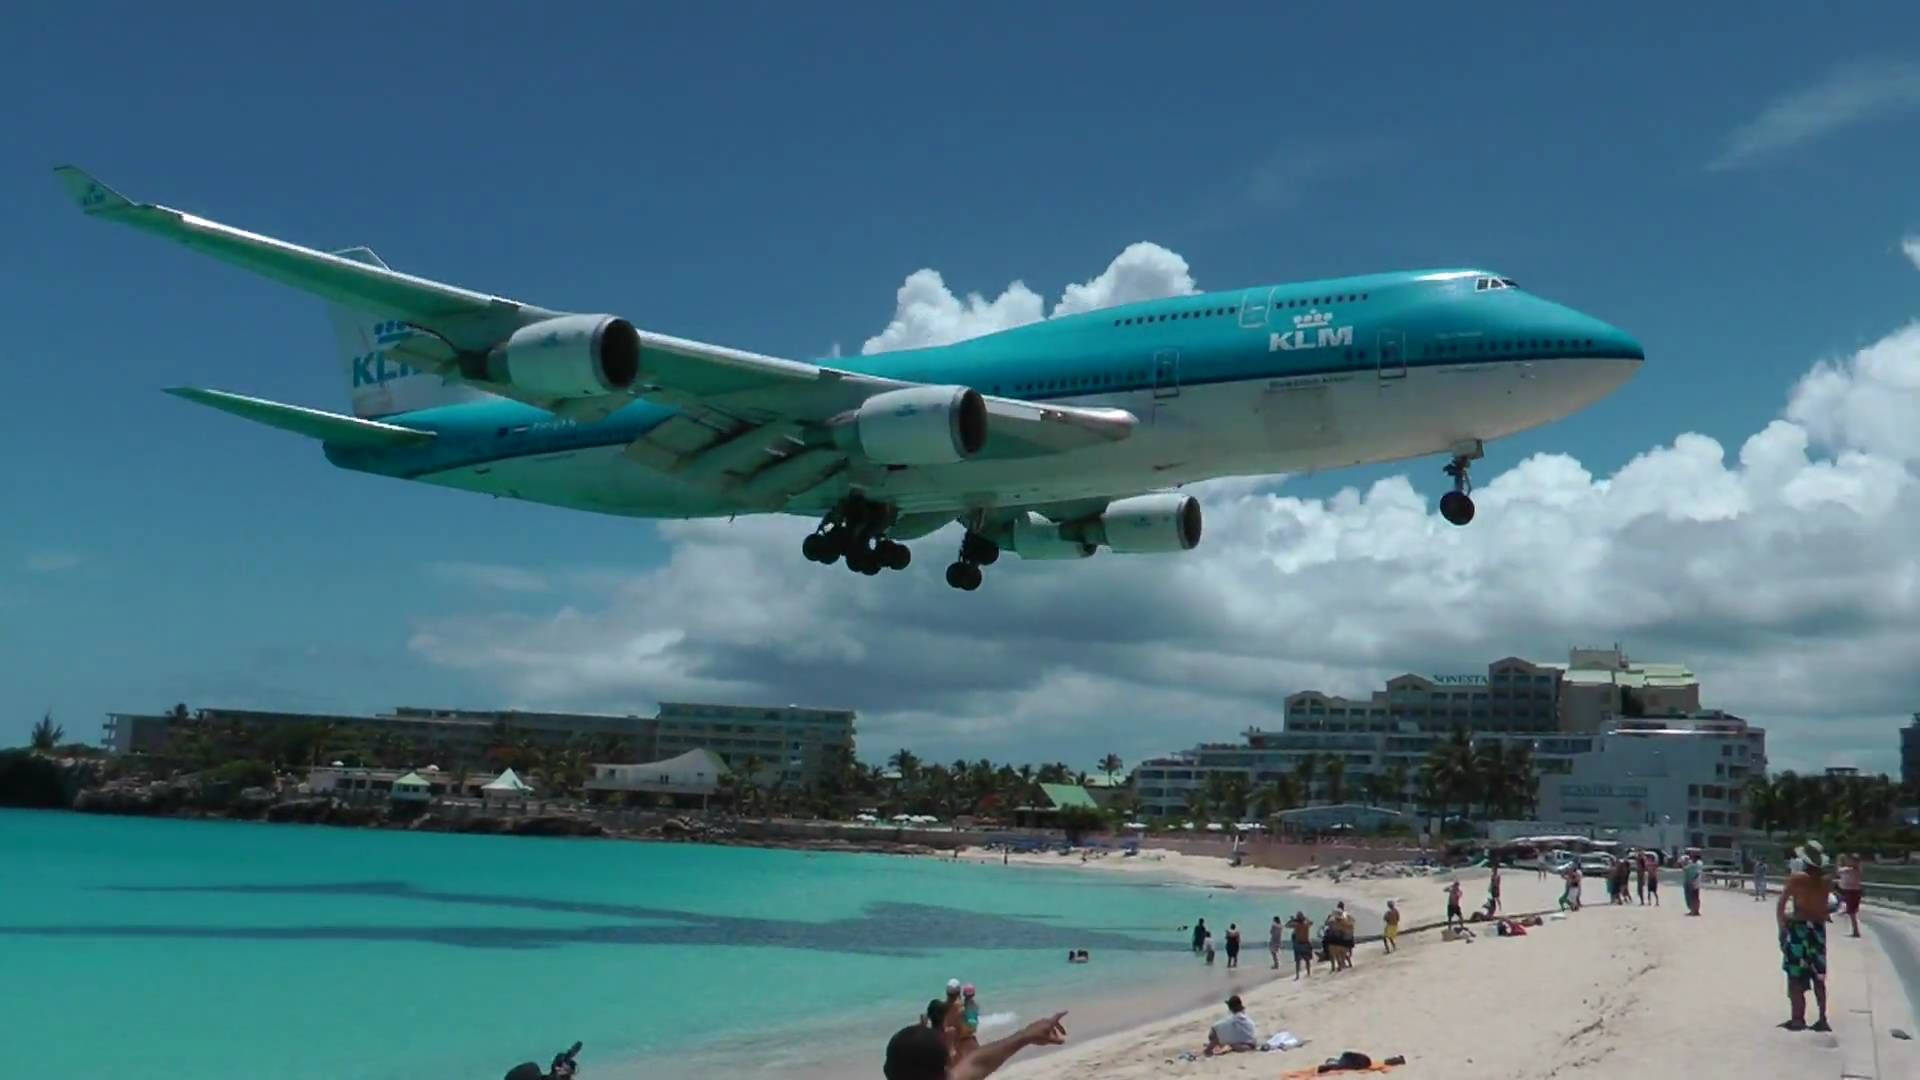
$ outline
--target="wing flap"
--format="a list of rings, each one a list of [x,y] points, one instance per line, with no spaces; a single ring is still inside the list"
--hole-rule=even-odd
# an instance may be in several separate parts
[[[420,445],[432,440],[435,433],[217,390],[185,387],[167,389],[169,394],[259,423],[335,445],[368,448],[385,448]]]

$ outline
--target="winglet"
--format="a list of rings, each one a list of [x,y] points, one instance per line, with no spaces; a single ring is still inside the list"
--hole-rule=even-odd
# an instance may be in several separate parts
[[[54,172],[73,200],[85,213],[92,214],[114,211],[132,207],[132,203],[121,194],[75,166],[63,165],[55,168]]]

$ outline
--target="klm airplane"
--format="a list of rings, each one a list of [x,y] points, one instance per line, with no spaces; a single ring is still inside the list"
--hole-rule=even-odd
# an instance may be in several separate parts
[[[85,214],[152,232],[327,300],[351,391],[351,416],[197,387],[170,391],[189,400],[320,441],[328,460],[343,468],[590,511],[662,519],[786,512],[819,520],[801,547],[806,558],[868,575],[909,565],[908,543],[957,520],[965,531],[946,581],[970,592],[1003,550],[1031,560],[1193,550],[1201,539],[1201,506],[1179,486],[1214,477],[1283,474],[1444,454],[1453,484],[1438,509],[1455,526],[1474,518],[1469,468],[1487,442],[1567,416],[1617,389],[1642,366],[1643,348],[1625,332],[1478,268],[1386,273],[1152,300],[1056,318],[950,345],[813,363],[777,358],[643,330],[617,315],[562,312],[393,271],[366,247],[323,253],[158,205],[133,203],[77,168],[55,170]]]

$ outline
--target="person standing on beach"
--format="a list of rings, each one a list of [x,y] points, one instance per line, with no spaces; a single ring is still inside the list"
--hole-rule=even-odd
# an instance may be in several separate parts
[[[1491,916],[1498,913],[1501,903],[1501,881],[1499,865],[1497,861],[1492,861],[1490,865],[1488,915]]]
[[[1196,955],[1204,950],[1209,933],[1203,918],[1196,921],[1192,933],[1192,950]]]
[[[1388,900],[1384,919],[1383,940],[1385,952],[1390,953],[1395,951],[1400,920],[1400,913],[1393,900]]]
[[[1445,890],[1448,900],[1446,924],[1451,925],[1457,921],[1460,925],[1464,926],[1465,922],[1461,905],[1463,890],[1460,883],[1456,878]]]
[[[1646,869],[1647,890],[1648,896],[1654,906],[1660,906],[1658,891],[1660,864],[1660,858],[1657,852],[1647,852],[1644,857]]]
[[[1805,1030],[1806,992],[1811,985],[1820,1014],[1812,1030],[1823,1032],[1832,1031],[1827,1019],[1826,966],[1827,925],[1831,917],[1824,853],[1818,842],[1811,841],[1795,851],[1800,867],[1788,877],[1776,906],[1776,917],[1791,1010],[1789,1020],[1779,1026],[1791,1031]],[[1790,903],[1794,914],[1787,915]]]
[[[1757,859],[1754,864],[1752,881],[1753,889],[1753,900],[1758,901],[1764,900],[1767,894],[1767,883],[1766,879],[1767,865],[1765,859]]]
[[[1286,932],[1280,916],[1276,915],[1273,919],[1269,932],[1269,946],[1273,970],[1279,970],[1279,958],[1281,950],[1286,943]]]
[[[1294,980],[1298,981],[1304,968],[1306,975],[1310,978],[1314,961],[1312,939],[1312,923],[1301,910],[1297,912],[1286,924],[1292,930],[1292,946],[1295,965]]]
[[[1225,940],[1227,962],[1226,967],[1230,969],[1237,967],[1241,943],[1241,935],[1236,923],[1230,923]]]
[[[1860,856],[1856,853],[1840,856],[1838,871],[1838,886],[1851,926],[1851,937],[1857,938],[1861,937],[1858,925],[1858,911],[1863,895],[1863,871]]]
[[[1647,903],[1646,879],[1647,875],[1644,854],[1636,850],[1631,856],[1633,870],[1635,878],[1635,885],[1638,903],[1643,906]]]
[[[1686,915],[1696,917],[1700,915],[1700,883],[1703,870],[1703,860],[1689,856],[1683,868],[1683,893],[1688,910]]]

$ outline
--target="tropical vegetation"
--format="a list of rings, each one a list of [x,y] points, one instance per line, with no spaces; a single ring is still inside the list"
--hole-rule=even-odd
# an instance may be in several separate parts
[[[1809,838],[1818,838],[1829,851],[1907,851],[1920,841],[1920,831],[1900,824],[1897,813],[1902,796],[1901,787],[1885,775],[1806,775],[1787,770],[1774,775],[1751,778],[1742,791],[1746,823],[1772,839],[1777,832],[1783,834],[1783,850]]]

